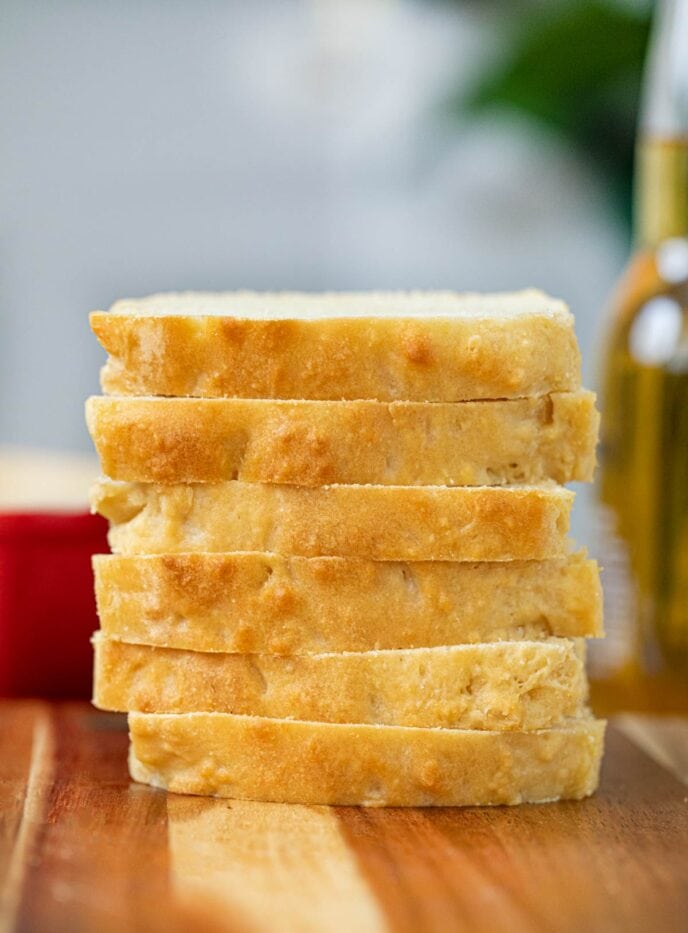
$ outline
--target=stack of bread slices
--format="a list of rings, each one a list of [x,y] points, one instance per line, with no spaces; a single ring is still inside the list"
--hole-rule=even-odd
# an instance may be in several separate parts
[[[95,705],[129,713],[133,778],[178,792],[300,803],[393,806],[508,804],[587,796],[597,785],[604,726],[588,713],[583,638],[602,634],[598,567],[566,540],[573,495],[562,484],[592,478],[598,423],[593,394],[580,388],[580,358],[567,306],[535,290],[517,293],[171,294],[117,303],[90,321],[109,357],[102,374],[103,395],[87,401],[87,420],[106,477],[92,488],[92,507],[109,519],[112,554],[94,558],[101,627],[95,640]]]

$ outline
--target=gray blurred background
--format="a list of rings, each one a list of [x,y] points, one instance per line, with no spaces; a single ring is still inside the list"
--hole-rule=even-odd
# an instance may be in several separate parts
[[[0,36],[0,442],[84,451],[90,447],[82,416],[84,396],[97,391],[97,373],[103,357],[88,328],[87,313],[118,298],[171,289],[283,289],[436,288],[496,290],[536,285],[568,300],[576,316],[588,383],[594,383],[602,310],[628,250],[627,225],[610,177],[596,168],[562,127],[536,113],[521,105],[480,106],[480,95],[524,42],[525,25],[556,8],[598,12],[604,4],[424,2],[420,0],[42,0],[2,0]],[[614,13],[643,26],[644,4],[616,4]],[[531,91],[550,91],[546,78],[534,76]],[[463,107],[464,90],[474,105]]]

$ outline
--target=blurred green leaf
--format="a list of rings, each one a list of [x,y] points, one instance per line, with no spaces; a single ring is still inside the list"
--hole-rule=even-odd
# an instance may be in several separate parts
[[[599,0],[575,0],[575,2],[553,4],[548,10],[534,9],[524,23],[523,9],[505,24],[510,34],[508,49],[497,65],[481,76],[475,86],[455,101],[461,113],[471,115],[495,108],[511,108],[527,115],[560,134],[601,172],[610,186],[610,190],[629,227],[635,130],[642,72],[650,25],[650,13]]]

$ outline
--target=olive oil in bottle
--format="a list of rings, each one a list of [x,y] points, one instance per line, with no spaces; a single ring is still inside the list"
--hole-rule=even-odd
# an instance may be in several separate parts
[[[607,519],[616,537],[616,551],[606,561],[606,587],[610,592],[609,651],[601,647],[593,662],[593,697],[601,708],[688,709],[688,0],[666,0],[660,4],[650,50],[636,163],[635,253],[619,285],[612,309],[604,361],[600,495]],[[622,563],[628,572],[623,580],[616,579]],[[626,591],[624,602],[613,604],[621,589]]]

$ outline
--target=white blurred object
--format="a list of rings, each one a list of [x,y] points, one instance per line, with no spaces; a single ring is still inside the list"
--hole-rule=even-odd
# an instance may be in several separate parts
[[[657,296],[647,301],[632,323],[629,335],[629,346],[631,354],[641,363],[648,366],[658,366],[667,363],[674,357],[682,328],[683,312],[681,305],[669,296]]]
[[[0,447],[0,511],[60,511],[79,510],[88,511],[88,489],[100,472],[97,460],[94,456],[62,453],[31,448]]]

